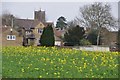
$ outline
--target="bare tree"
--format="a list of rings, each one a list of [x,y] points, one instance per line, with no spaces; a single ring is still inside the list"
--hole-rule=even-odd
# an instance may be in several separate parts
[[[70,20],[72,21],[67,22],[68,28],[72,28],[76,26],[77,24],[75,20]]]
[[[17,17],[12,14],[7,10],[5,11],[3,11],[2,16],[2,25],[12,26],[13,28],[13,21],[18,18],[19,17]],[[15,23],[14,24],[15,26]]]
[[[12,26],[11,25],[12,19],[12,15],[10,14],[2,14],[2,25]]]
[[[111,8],[109,4],[104,4],[99,2],[97,3],[97,2],[89,5],[86,5],[83,7],[79,9],[80,15],[76,17],[76,19],[80,24],[81,26],[86,27],[90,27],[92,29],[97,29],[98,31],[97,42],[97,46],[99,43],[99,42],[101,31],[102,29],[100,28],[104,27],[109,29],[113,28],[114,25],[115,27],[115,21],[113,17],[110,12]]]

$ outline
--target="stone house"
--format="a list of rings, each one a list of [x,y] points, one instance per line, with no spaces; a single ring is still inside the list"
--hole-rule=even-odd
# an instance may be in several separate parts
[[[26,19],[18,19],[16,20],[17,26],[21,27],[21,29],[19,31],[20,36],[23,36],[23,45],[28,46],[26,45],[34,44],[34,46],[35,46],[39,45],[39,41],[41,34],[42,36],[43,28],[47,26],[43,23],[37,20],[32,20],[28,19],[24,20]]]
[[[118,31],[110,31],[105,28],[102,28],[101,35],[101,43],[102,45],[106,45],[111,46],[112,45],[116,45],[117,41],[118,43],[118,37],[117,39],[118,35]]]
[[[55,28],[53,28],[54,33],[55,35],[54,34],[55,40],[55,45],[58,46],[63,46],[64,44],[64,43],[62,39],[64,36],[65,30],[63,30],[59,29],[59,30]]]
[[[3,26],[1,27],[2,31],[2,46],[22,46],[22,38],[23,37],[19,36],[19,32],[16,31],[16,30],[9,26]]]

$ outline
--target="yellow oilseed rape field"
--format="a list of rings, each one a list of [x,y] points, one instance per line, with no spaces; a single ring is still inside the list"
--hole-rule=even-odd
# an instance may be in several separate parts
[[[3,47],[2,50],[2,74],[3,78],[118,78],[118,68],[119,64],[118,63],[118,59],[119,53],[117,52],[96,52],[84,51],[69,49],[65,48],[47,47]]]

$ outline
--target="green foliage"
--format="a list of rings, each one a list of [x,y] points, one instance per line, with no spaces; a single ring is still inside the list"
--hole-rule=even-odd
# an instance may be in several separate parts
[[[119,72],[118,70],[119,66],[118,59],[119,53],[117,52],[90,52],[77,50],[67,49],[63,48],[59,49],[55,47],[3,47],[2,50],[2,78],[118,78],[118,74]]]
[[[43,32],[41,36],[40,41],[41,46],[54,46],[55,41],[53,29],[51,25],[49,25],[43,29]]]
[[[65,17],[61,16],[62,17],[59,17],[57,21],[56,28],[60,28],[62,30],[64,28],[66,28],[66,24],[67,26]]]
[[[88,34],[87,38],[90,42],[91,43],[93,44],[91,45],[96,45],[97,43],[97,30],[91,30]]]
[[[118,31],[118,43],[117,41],[118,45],[118,49],[120,53],[120,28]]]
[[[85,39],[81,39],[83,40],[80,40],[80,45],[84,46],[85,45],[90,45],[92,44],[88,41],[90,40]]]
[[[65,44],[68,45],[79,45],[81,39],[85,38],[84,37],[85,32],[83,27],[81,27],[78,25],[75,27],[73,27],[68,30],[64,35],[64,41],[69,44]]]

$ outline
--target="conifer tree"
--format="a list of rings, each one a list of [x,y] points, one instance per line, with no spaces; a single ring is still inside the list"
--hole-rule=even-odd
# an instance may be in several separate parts
[[[41,36],[40,41],[41,46],[45,46],[49,47],[50,46],[54,46],[55,41],[54,34],[53,30],[52,25],[49,25],[43,29],[43,32]]]

